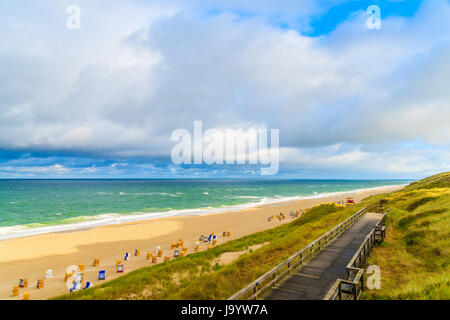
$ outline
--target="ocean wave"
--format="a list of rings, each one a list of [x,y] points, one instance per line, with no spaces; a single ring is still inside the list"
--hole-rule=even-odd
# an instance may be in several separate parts
[[[259,196],[235,196],[231,198],[244,199],[260,199],[263,197]]]
[[[178,197],[184,193],[175,193],[177,194],[162,192],[142,192],[140,193],[129,193],[129,195],[138,196],[155,195],[163,196]]]
[[[80,216],[62,220],[52,224],[33,223],[33,224],[11,226],[7,227],[0,227],[0,240],[30,236],[48,233],[72,231],[76,230],[87,229],[101,226],[118,224],[137,221],[141,221],[174,216],[210,214],[241,210],[259,206],[287,202],[296,200],[322,198],[336,196],[343,194],[354,194],[360,192],[385,188],[390,186],[381,186],[379,187],[367,188],[343,191],[299,196],[283,196],[277,195],[273,197],[240,196],[238,197],[259,200],[242,204],[234,205],[224,205],[220,207],[207,207],[190,209],[172,210],[161,212],[137,212],[130,214],[109,213],[90,216]]]
[[[119,192],[119,195],[136,196],[158,195],[162,196],[179,197],[179,196],[184,194],[185,193],[179,192],[175,193],[157,192],[141,192],[133,193],[123,192]],[[101,195],[114,195],[114,192],[96,192],[96,194]]]

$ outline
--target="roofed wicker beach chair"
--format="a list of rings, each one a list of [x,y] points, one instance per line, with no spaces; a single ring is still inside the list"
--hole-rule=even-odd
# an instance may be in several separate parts
[[[98,280],[106,280],[106,270],[100,270],[98,276]]]
[[[37,283],[37,288],[40,289],[44,288],[44,279],[42,278],[38,280]]]
[[[25,279],[20,279],[19,282],[19,287],[22,288],[28,287],[28,279],[24,278]]]
[[[14,297],[19,296],[19,286],[13,286],[13,290],[12,295]]]
[[[69,278],[73,275],[73,271],[72,273],[65,273],[65,276],[64,281],[67,282],[68,278]]]

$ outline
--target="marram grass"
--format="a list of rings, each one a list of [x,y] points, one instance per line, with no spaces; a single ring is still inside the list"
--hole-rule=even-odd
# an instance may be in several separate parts
[[[381,270],[381,290],[368,290],[362,295],[363,299],[413,299],[417,300],[442,299],[450,299],[450,173],[443,173],[412,184],[400,191],[374,197],[365,202],[372,204],[381,199],[386,199],[388,202],[387,206],[392,208],[386,220],[387,230],[387,239],[383,245],[375,247],[365,265],[378,265]]]

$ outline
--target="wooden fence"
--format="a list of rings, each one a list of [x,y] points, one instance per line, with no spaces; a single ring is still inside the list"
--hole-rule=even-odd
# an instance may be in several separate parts
[[[384,225],[386,216],[390,209],[388,209],[376,226],[368,235],[346,267],[347,273],[347,279],[337,279],[323,300],[358,300],[361,294],[364,290],[364,269],[360,268],[364,265],[365,260],[373,246],[375,242],[382,242],[385,238],[385,227]]]
[[[323,235],[301,250],[254,281],[247,286],[228,298],[228,300],[235,300],[244,299],[253,300],[275,285],[281,280],[292,273],[292,271],[312,257],[357,221],[367,210],[367,208],[363,208],[353,215]]]

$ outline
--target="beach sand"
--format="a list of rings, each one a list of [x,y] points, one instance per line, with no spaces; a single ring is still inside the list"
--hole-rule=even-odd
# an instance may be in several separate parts
[[[126,251],[131,255],[131,260],[125,262],[125,274],[133,270],[152,265],[145,258],[147,252],[153,252],[158,244],[163,251],[163,256],[173,257],[173,252],[170,248],[171,243],[183,238],[189,253],[193,252],[194,245],[199,236],[214,233],[218,235],[218,244],[292,221],[288,214],[292,210],[304,209],[322,203],[344,200],[348,196],[353,196],[357,202],[369,196],[401,189],[400,185],[363,191],[343,193],[323,198],[305,199],[250,208],[238,211],[196,216],[180,216],[98,227],[97,228],[46,234],[0,241],[0,299],[22,299],[23,292],[29,292],[32,299],[45,299],[69,292],[63,277],[70,265],[85,264],[85,280],[98,284],[103,283],[97,280],[98,270],[106,270],[107,281],[122,275],[116,273],[115,264],[117,260],[123,260]],[[28,278],[29,288],[20,289],[20,297],[12,297],[12,287],[18,285],[19,278]],[[45,280],[45,288],[36,289],[37,280],[44,277],[47,269],[53,269],[53,278]],[[270,222],[266,221],[269,216],[278,214],[280,212],[285,213],[287,219],[280,221],[275,218]],[[93,258],[100,258],[100,266],[92,267]],[[231,231],[232,237],[222,237],[222,231]],[[133,256],[135,249],[140,249],[141,255],[137,257]],[[205,250],[208,244],[200,244],[200,250]],[[159,257],[158,262],[164,260]]]

